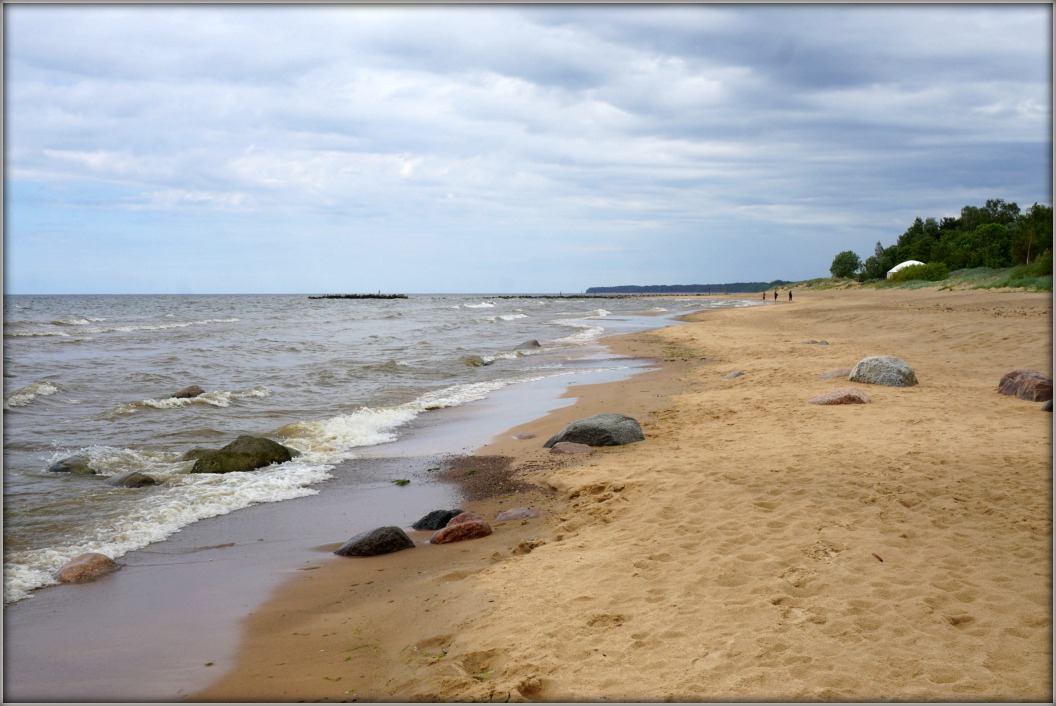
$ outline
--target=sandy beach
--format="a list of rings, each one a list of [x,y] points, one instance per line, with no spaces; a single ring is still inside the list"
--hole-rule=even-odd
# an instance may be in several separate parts
[[[538,518],[497,523],[487,538],[364,559],[331,556],[285,583],[246,621],[236,667],[192,699],[200,701],[722,701],[769,700],[1052,701],[1052,418],[1038,403],[996,394],[1001,375],[1021,367],[1052,374],[1052,295],[1019,292],[843,289],[796,292],[795,303],[705,312],[686,325],[613,339],[615,351],[660,360],[660,369],[617,383],[572,388],[575,403],[505,432],[446,472],[466,478],[471,499],[463,506],[490,518],[506,507],[532,506]],[[541,444],[567,422],[601,411],[626,413],[641,420],[646,441],[575,456],[551,455]],[[921,384],[905,388],[847,383],[846,378],[821,376],[871,355],[896,355],[913,367]],[[812,397],[850,384],[870,396],[868,405],[810,405]]]

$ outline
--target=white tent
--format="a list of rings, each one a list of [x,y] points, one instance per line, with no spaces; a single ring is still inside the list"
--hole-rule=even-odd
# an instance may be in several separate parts
[[[904,268],[911,266],[920,265],[924,265],[925,263],[919,261],[913,260],[909,260],[901,263],[897,265],[888,271],[886,275],[887,279],[891,278],[893,274],[899,271]]]

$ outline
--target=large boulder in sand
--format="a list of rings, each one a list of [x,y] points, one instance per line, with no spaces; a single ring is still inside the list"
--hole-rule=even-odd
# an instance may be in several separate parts
[[[244,435],[218,450],[193,451],[198,456],[191,470],[192,473],[222,473],[250,471],[273,464],[288,462],[294,454],[285,446],[266,438]]]
[[[848,378],[852,382],[890,386],[905,387],[917,385],[918,381],[914,371],[905,361],[893,356],[872,356],[861,359],[854,367]]]
[[[461,509],[456,509],[452,510],[436,510],[427,514],[413,524],[412,528],[416,530],[424,530],[435,531],[444,528],[455,517],[464,513]]]
[[[78,556],[71,560],[59,569],[58,578],[61,583],[82,583],[94,580],[99,577],[113,572],[119,569],[120,565],[108,556],[98,553],[87,553]]]
[[[90,467],[90,461],[88,457],[84,455],[76,455],[57,461],[47,468],[47,472],[60,473],[69,473],[91,475],[97,474],[96,470]]]
[[[197,397],[205,393],[205,390],[199,386],[195,385],[191,385],[180,390],[172,394],[170,397],[180,399]]]
[[[630,444],[645,439],[644,435],[638,422],[633,418],[625,415],[612,413],[601,413],[569,424],[545,443],[544,447],[549,448],[560,442],[566,441],[594,446],[610,446]]]
[[[998,393],[1014,396],[1031,401],[1045,401],[1053,399],[1052,379],[1042,373],[1031,370],[1019,369],[1006,374],[1001,378],[998,388]]]
[[[416,547],[414,543],[401,528],[393,526],[387,526],[357,534],[332,553],[342,556],[369,557],[391,553]]]
[[[864,393],[853,387],[843,387],[818,396],[810,400],[811,404],[826,405],[865,404],[870,402],[870,398]]]

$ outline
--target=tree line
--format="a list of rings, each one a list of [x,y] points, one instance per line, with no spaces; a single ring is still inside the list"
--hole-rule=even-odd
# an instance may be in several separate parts
[[[950,271],[976,267],[1001,268],[1028,265],[1039,274],[1052,274],[1053,208],[1035,203],[1023,213],[1017,203],[991,198],[982,206],[963,206],[959,217],[916,219],[894,244],[885,247],[878,241],[873,253],[863,261],[853,250],[837,253],[829,270],[834,278],[884,279],[891,268],[904,261],[915,260],[925,263],[927,268],[914,268],[921,279],[941,279]]]

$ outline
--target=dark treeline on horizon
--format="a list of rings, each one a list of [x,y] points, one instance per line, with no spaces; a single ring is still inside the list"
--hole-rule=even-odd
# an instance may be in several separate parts
[[[884,279],[891,268],[900,263],[910,260],[922,261],[938,275],[948,271],[979,267],[1002,268],[1034,264],[1036,269],[1051,274],[1051,261],[1053,217],[1052,207],[1035,204],[1023,212],[1015,202],[1006,202],[1002,199],[990,199],[982,206],[963,206],[959,217],[917,219],[894,243],[886,247],[878,241],[873,253],[863,261],[852,251],[838,252],[829,271],[836,277],[858,277],[865,280]]]
[[[635,293],[647,293],[651,294],[670,293],[716,294],[721,293],[757,293],[780,287],[792,283],[784,280],[775,280],[770,282],[741,282],[717,284],[661,285],[626,285],[603,287],[590,287],[586,289],[586,294]]]

